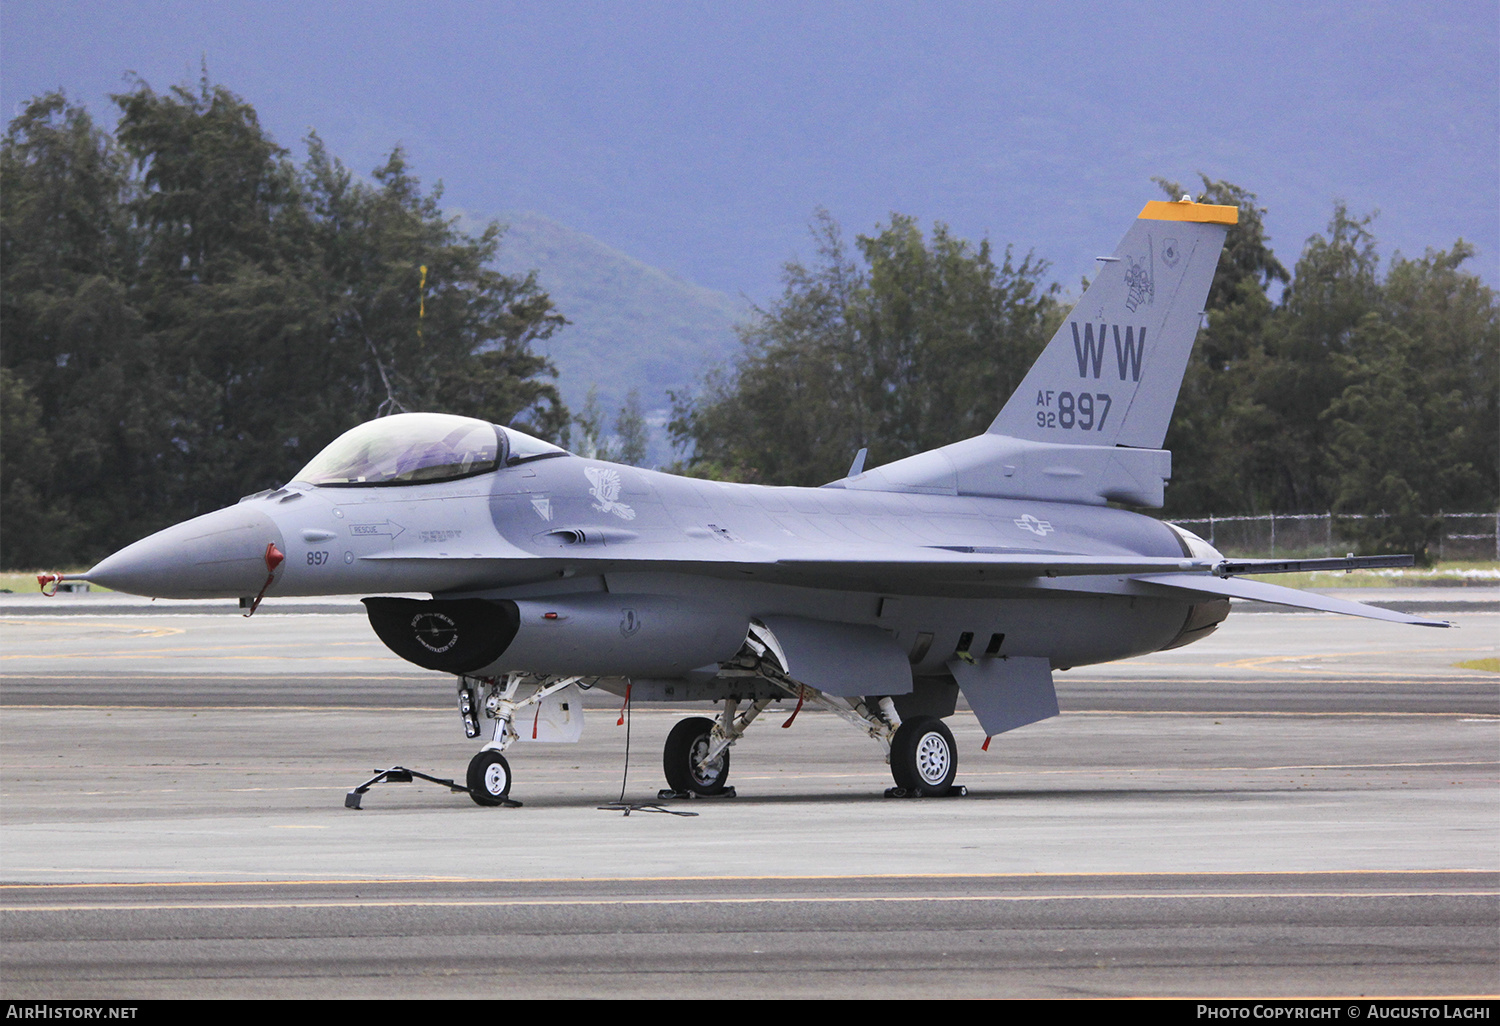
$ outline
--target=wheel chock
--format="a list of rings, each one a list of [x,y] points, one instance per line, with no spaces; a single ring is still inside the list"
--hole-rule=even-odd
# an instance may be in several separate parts
[[[885,798],[911,799],[929,797],[950,798],[965,797],[968,789],[962,785],[952,785],[942,792],[930,791],[919,788],[909,790],[901,787],[895,787],[887,788],[884,792]]]
[[[711,795],[701,795],[692,791],[678,791],[668,788],[658,790],[658,800],[712,800],[737,797],[736,787],[727,784],[719,793]]]

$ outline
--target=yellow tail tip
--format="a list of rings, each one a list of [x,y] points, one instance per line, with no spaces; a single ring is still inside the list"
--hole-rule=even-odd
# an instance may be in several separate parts
[[[1142,219],[1215,223],[1230,225],[1238,224],[1238,207],[1230,205],[1212,205],[1192,202],[1190,198],[1186,197],[1179,201],[1148,201],[1138,216]]]

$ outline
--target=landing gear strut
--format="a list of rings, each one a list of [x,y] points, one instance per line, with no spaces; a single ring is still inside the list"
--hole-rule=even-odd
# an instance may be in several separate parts
[[[518,807],[522,804],[509,797],[512,780],[510,767],[502,752],[519,738],[514,725],[517,711],[537,705],[550,696],[584,679],[579,676],[556,678],[536,678],[522,673],[510,673],[503,683],[491,678],[479,679],[460,677],[458,683],[458,705],[466,736],[472,738],[481,734],[480,709],[495,722],[493,739],[471,759],[467,773],[468,790],[473,801],[482,806]],[[523,697],[520,691],[523,684],[534,685],[534,690]]]
[[[702,717],[692,717],[679,722],[670,733],[664,747],[663,766],[669,789],[659,792],[659,798],[702,796],[735,797],[735,789],[726,785],[730,762],[729,747],[742,737],[749,726],[771,703],[772,697],[761,697],[736,716],[739,699],[727,698],[717,721]]]
[[[786,671],[786,660],[772,633],[762,624],[752,621],[744,649],[735,662],[724,667],[724,676],[749,676],[768,681],[798,700],[799,709],[804,701],[814,703],[848,721],[883,747],[896,785],[885,792],[887,797],[908,797],[965,796],[967,788],[953,785],[957,767],[957,749],[952,734],[939,717],[917,715],[904,722],[890,696],[879,696],[871,709],[870,698],[834,696],[792,679]]]

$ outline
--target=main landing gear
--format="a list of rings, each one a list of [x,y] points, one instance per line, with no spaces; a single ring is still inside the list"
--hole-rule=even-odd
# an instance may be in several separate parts
[[[659,793],[659,798],[682,797],[734,797],[735,789],[726,785],[730,763],[729,747],[742,736],[749,725],[771,702],[770,698],[759,699],[737,716],[738,699],[725,699],[723,709],[717,721],[704,717],[691,717],[676,723],[664,744],[663,769],[669,788]]]
[[[780,688],[797,701],[799,710],[804,702],[818,705],[842,718],[883,747],[896,786],[885,791],[886,797],[966,796],[967,788],[953,785],[958,761],[954,737],[939,717],[920,715],[903,721],[891,697],[860,698],[830,695],[791,678],[786,670],[787,660],[771,632],[760,622],[753,620],[743,649],[734,662],[723,666],[724,677],[756,677]]]
[[[714,721],[704,717],[692,717],[681,721],[674,726],[665,743],[663,758],[664,771],[670,790],[676,793],[690,793],[701,796],[712,796],[724,793],[730,762],[730,753],[726,748],[709,760]]]
[[[956,790],[961,794],[966,790],[953,786],[958,760],[956,744],[950,730],[938,717],[918,716],[902,722],[891,739],[890,766],[896,785],[892,792],[905,792],[904,796],[948,796]]]
[[[834,697],[795,683],[784,684],[765,674],[792,694],[830,710],[857,726],[886,749],[895,787],[886,790],[886,797],[954,797],[966,795],[966,788],[954,784],[958,763],[957,747],[951,731],[938,716],[918,716],[902,721],[891,698],[881,698],[873,709],[863,700]],[[660,792],[659,798],[734,796],[734,788],[727,786],[731,746],[771,700],[759,700],[736,717],[736,700],[728,698],[717,721],[703,717],[691,717],[678,722],[670,732],[663,749],[663,767],[669,788]]]

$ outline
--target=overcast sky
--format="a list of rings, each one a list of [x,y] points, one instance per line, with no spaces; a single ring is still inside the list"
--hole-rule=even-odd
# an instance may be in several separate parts
[[[1357,213],[1381,211],[1374,229],[1385,257],[1470,240],[1481,250],[1474,267],[1492,286],[1500,283],[1500,3],[1476,2],[1253,3],[792,3],[208,2],[5,0],[0,5],[0,101],[10,117],[35,93],[61,88],[112,126],[108,94],[130,88],[129,71],[159,90],[199,79],[199,67],[256,106],[268,131],[299,158],[310,127],[353,169],[366,173],[398,142],[424,181],[444,180],[447,204],[481,215],[533,209],[689,280],[761,302],[776,292],[781,262],[810,255],[805,224],[823,206],[852,233],[869,231],[894,210],[1052,259],[1057,279],[1071,284],[1116,243],[1144,200],[1158,197],[1153,174],[1193,183],[1199,170],[1259,193],[1278,255],[1290,266],[1308,235],[1324,227],[1337,197]]]

